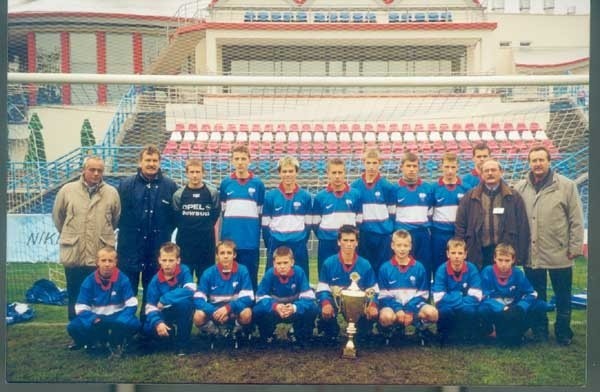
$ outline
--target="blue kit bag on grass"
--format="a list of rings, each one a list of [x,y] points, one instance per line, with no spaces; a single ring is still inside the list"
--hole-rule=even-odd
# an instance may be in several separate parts
[[[34,317],[35,313],[34,309],[27,304],[18,302],[14,302],[7,305],[6,317],[5,317],[7,325],[26,321],[30,320]]]
[[[58,288],[55,283],[47,279],[38,279],[26,292],[26,300],[30,303],[40,303],[54,305],[65,305],[68,303],[66,290]]]

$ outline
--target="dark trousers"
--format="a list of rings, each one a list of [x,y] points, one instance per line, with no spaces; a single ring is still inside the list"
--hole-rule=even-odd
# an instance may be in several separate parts
[[[472,338],[480,334],[478,323],[479,319],[476,306],[466,306],[458,308],[452,308],[444,306],[438,307],[439,313],[439,319],[437,323],[438,329],[438,333],[444,336],[455,334],[465,339]]]
[[[259,258],[259,249],[236,249],[236,261],[240,264],[245,265],[248,270],[252,284],[253,290],[256,290],[258,286],[257,286]]]
[[[140,328],[140,324],[136,317],[132,317],[127,320],[121,321],[117,320],[117,317],[99,317],[102,321],[87,327],[80,318],[76,318],[69,323],[67,327],[67,331],[77,345],[92,345],[98,343],[108,343],[112,346],[120,345],[133,336]]]
[[[134,293],[137,297],[138,292],[138,288],[140,281],[140,274],[143,292],[142,295],[142,300],[140,308],[140,320],[143,325],[145,318],[145,312],[146,300],[147,288],[152,278],[158,271],[157,266],[155,265],[147,265],[143,264],[141,272],[137,271],[132,271],[126,270],[122,271],[129,279]]]
[[[289,247],[292,251],[294,255],[294,264],[297,265],[303,269],[305,273],[308,280],[310,281],[309,272],[309,259],[307,246],[307,242],[304,240],[293,242],[284,242],[278,241],[272,237],[271,237],[267,246],[267,261],[265,267],[265,272],[271,267],[273,266],[273,253],[277,248],[281,246],[285,246]]]
[[[571,339],[573,336],[573,332],[570,326],[571,320],[572,275],[574,270],[571,267],[556,269],[539,269],[525,268],[526,276],[538,294],[538,298],[547,302],[547,277],[549,273],[552,286],[556,300],[556,310],[555,335],[557,340],[566,339]],[[534,328],[538,329],[537,333],[548,334],[548,320],[547,315],[545,312]]]
[[[75,306],[80,290],[82,284],[86,277],[95,271],[97,267],[91,266],[78,266],[74,267],[65,267],[64,269],[66,281],[66,287],[68,299],[68,320],[71,321],[76,317]]]
[[[167,308],[163,308],[161,311],[163,320],[171,329],[169,338],[174,342],[176,348],[185,348],[189,343],[191,335],[192,325],[192,320],[195,309],[195,307],[192,299],[180,301]],[[158,336],[155,329],[147,321],[144,325],[143,330],[145,334],[158,338],[163,338]]]
[[[304,341],[311,338],[317,313],[315,307],[315,311],[309,311],[303,314],[295,314],[286,319],[282,319],[274,311],[267,314],[262,314],[258,317],[255,318],[255,322],[258,326],[261,337],[266,338],[272,336],[278,323],[292,323],[294,330],[295,336],[299,339]]]
[[[180,245],[181,251],[181,263],[188,266],[193,277],[195,273],[197,283],[199,281],[202,273],[208,268],[215,264],[215,242],[214,235],[211,237],[198,237],[198,243],[194,244],[187,244],[183,243]]]
[[[377,274],[380,266],[386,261],[390,260],[392,256],[391,243],[391,234],[382,234],[364,231],[360,231],[358,250],[358,254],[369,261],[375,273]]]

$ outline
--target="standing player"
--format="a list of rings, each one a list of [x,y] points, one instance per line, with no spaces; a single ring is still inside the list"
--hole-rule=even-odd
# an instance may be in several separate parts
[[[369,261],[376,273],[382,263],[390,258],[392,253],[389,245],[394,225],[395,195],[395,189],[393,185],[380,175],[381,157],[378,149],[369,149],[363,154],[365,170],[361,177],[353,182],[351,187],[358,190],[360,194],[362,210],[362,221],[359,238],[358,253]]]
[[[406,152],[403,157],[401,163],[401,167],[402,177],[399,181],[396,189],[395,212],[395,230],[405,230],[410,233],[412,241],[412,256],[421,262],[427,271],[431,271],[431,248],[430,227],[429,210],[432,205],[432,185],[423,181],[419,176],[419,160],[418,156],[411,152]]]
[[[326,259],[319,273],[319,282],[317,286],[316,294],[320,309],[320,316],[317,324],[319,332],[324,334],[327,343],[334,343],[338,336],[340,327],[337,322],[337,316],[338,310],[333,295],[338,291],[349,287],[351,283],[350,275],[356,272],[359,276],[357,284],[361,290],[373,292],[373,299],[364,312],[366,317],[361,317],[357,324],[358,333],[363,336],[367,335],[378,315],[377,297],[378,287],[375,273],[367,260],[359,256],[356,252],[358,244],[358,231],[354,225],[343,225],[338,232],[338,241],[340,252]]]
[[[318,269],[320,274],[325,259],[337,253],[339,249],[338,240],[338,230],[344,225],[356,226],[362,221],[362,217],[360,201],[360,196],[357,190],[349,187],[346,181],[346,170],[344,161],[339,158],[333,158],[327,161],[327,169],[328,183],[327,188],[319,192],[315,197],[313,205],[313,223],[315,232],[319,241],[318,248]]]
[[[472,158],[474,166],[470,173],[466,174],[463,178],[463,182],[465,187],[469,189],[473,188],[478,185],[481,181],[482,165],[485,160],[491,156],[491,152],[489,146],[484,142],[476,144],[473,148],[472,153]]]
[[[456,154],[452,152],[447,152],[442,155],[441,161],[442,169],[442,175],[439,179],[433,186],[433,210],[431,226],[432,258],[431,272],[434,273],[439,265],[443,264],[446,259],[446,249],[447,241],[454,236],[456,213],[460,201],[468,190],[457,175],[458,171],[458,158]]]
[[[188,159],[185,166],[188,183],[183,187],[178,189],[173,196],[173,207],[177,214],[177,229],[176,242],[180,246],[182,263],[188,266],[192,274],[196,274],[196,281],[199,281],[201,275],[204,270],[215,263],[215,225],[220,215],[221,208],[218,191],[214,186],[203,181],[203,169],[202,162],[197,159]]]
[[[264,200],[265,188],[263,182],[249,170],[250,154],[247,145],[237,145],[232,150],[232,163],[234,170],[230,177],[223,179],[220,188],[220,197],[222,204],[223,215],[220,240],[231,240],[237,245],[237,262],[247,267],[253,288],[257,287],[257,281],[259,258],[260,234],[260,216]]]
[[[297,178],[299,167],[299,161],[294,157],[287,156],[281,158],[278,163],[278,170],[281,180],[279,187],[266,192],[263,209],[262,220],[263,237],[267,251],[267,258],[266,269],[273,265],[273,252],[281,246],[286,246],[292,249],[296,265],[303,269],[307,277],[309,277],[309,260],[307,244],[310,233],[312,202],[312,197],[308,191],[301,189],[297,183]]]

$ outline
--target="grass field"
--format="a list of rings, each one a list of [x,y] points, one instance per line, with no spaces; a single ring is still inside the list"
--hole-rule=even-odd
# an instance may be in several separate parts
[[[66,348],[69,338],[65,330],[66,308],[35,304],[36,317],[29,322],[7,327],[7,382],[84,382],[159,383],[314,384],[400,384],[423,385],[473,385],[576,386],[586,384],[586,355],[587,314],[585,310],[574,310],[573,315],[573,327],[576,335],[573,344],[567,347],[558,346],[553,339],[547,343],[529,343],[517,349],[505,349],[489,342],[472,345],[422,346],[411,336],[398,344],[388,346],[373,342],[357,343],[359,357],[356,361],[339,359],[340,347],[324,347],[316,345],[299,352],[292,351],[285,342],[267,350],[258,350],[250,345],[242,346],[237,351],[221,344],[211,350],[205,336],[194,336],[192,343],[192,354],[181,358],[166,350],[151,351],[138,346],[129,356],[117,359],[91,356],[83,351],[70,352]],[[576,261],[574,287],[582,289],[587,287],[587,261],[583,258]],[[24,296],[11,288],[11,274],[7,278],[9,299],[22,301]],[[40,265],[33,268],[43,272],[45,268]],[[553,322],[555,316],[553,312],[548,315]],[[45,275],[38,277],[48,277],[46,265]]]

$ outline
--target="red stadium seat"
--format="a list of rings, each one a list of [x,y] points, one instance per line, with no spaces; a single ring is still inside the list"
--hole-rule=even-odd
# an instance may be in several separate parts
[[[204,132],[210,133],[212,130],[212,128],[210,124],[208,123],[203,123],[200,130]]]
[[[291,123],[288,128],[288,132],[299,132],[300,128],[299,124],[295,123]]]
[[[337,127],[336,124],[332,123],[328,123],[326,126],[326,132],[335,132],[337,131]]]
[[[531,122],[529,128],[530,131],[535,132],[536,132],[541,129],[539,123],[535,122]]]
[[[197,123],[193,122],[188,124],[188,131],[196,133],[198,132],[198,127]]]
[[[517,122],[516,130],[521,133],[526,130],[528,129],[526,124],[523,122],[519,122],[518,124]]]
[[[382,123],[377,123],[376,130],[378,133],[385,132],[387,131],[387,127],[386,124]]]
[[[182,156],[188,156],[190,153],[192,149],[192,143],[187,141],[182,141],[179,146],[178,154]]]
[[[309,123],[303,123],[301,126],[301,132],[312,132],[312,125]]]
[[[170,140],[169,139],[166,143],[166,144],[163,151],[163,155],[175,155],[178,149],[178,145],[177,142]]]
[[[375,132],[375,127],[370,123],[366,123],[364,126],[363,131],[365,134],[369,132]]]

